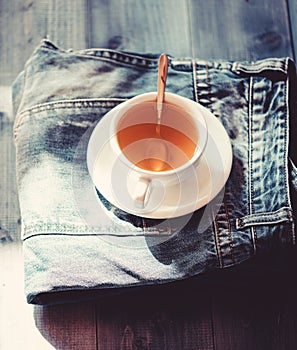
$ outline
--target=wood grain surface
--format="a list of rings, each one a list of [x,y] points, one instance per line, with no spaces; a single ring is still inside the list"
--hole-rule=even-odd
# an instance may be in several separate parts
[[[188,2],[187,0],[153,1],[114,0],[106,1],[102,1],[90,0],[91,37],[90,44],[94,47],[107,47],[129,51],[142,52],[153,52],[155,53],[166,52],[176,56],[191,56],[191,44]]]
[[[288,17],[287,6],[286,0],[279,0],[275,1],[267,0],[258,1],[256,0],[234,1],[230,0],[220,1],[213,0],[203,1],[198,1],[192,0],[190,3],[190,13],[192,33],[192,41],[194,56],[208,59],[219,58],[233,60],[252,60],[271,57],[293,56],[292,44],[290,34],[290,25]]]
[[[289,0],[287,1],[288,5],[288,20],[290,28],[291,34],[291,44],[293,49],[293,53],[296,60],[297,54],[297,25],[296,27],[297,19],[297,1],[295,0]]]
[[[204,278],[167,287],[132,292],[121,296],[75,304],[34,307],[26,304],[23,293],[23,280],[22,253],[20,235],[20,220],[15,173],[15,153],[12,135],[13,121],[10,98],[11,84],[24,65],[33,50],[42,38],[49,38],[65,49],[72,48],[104,47],[128,51],[160,53],[165,52],[178,57],[194,56],[203,59],[253,60],[266,57],[296,56],[297,6],[295,0],[167,0],[109,0],[0,0],[0,245],[0,350],[29,349],[37,350],[58,349],[68,350],[161,349],[185,350],[274,349],[297,349],[297,316],[296,288],[285,279],[275,280],[281,274],[272,274],[262,281],[254,276],[244,277],[239,274],[218,277]]]

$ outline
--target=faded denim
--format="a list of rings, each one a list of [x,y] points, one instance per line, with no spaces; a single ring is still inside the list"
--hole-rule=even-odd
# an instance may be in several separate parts
[[[138,94],[156,90],[158,55],[141,55],[105,49],[91,49],[80,51],[63,51],[45,39],[34,52],[14,84],[13,99],[15,114],[14,132],[17,156],[17,173],[22,221],[22,231],[25,265],[25,292],[29,303],[51,303],[50,294],[63,291],[106,290],[112,288],[157,284],[183,279],[206,271],[236,265],[254,256],[278,247],[295,244],[293,202],[296,198],[297,171],[292,161],[296,156],[289,146],[290,130],[296,122],[295,98],[292,87],[296,83],[294,63],[289,59],[270,59],[254,62],[208,62],[195,59],[170,57],[166,90],[197,101],[211,110],[224,126],[231,140],[233,152],[233,164],[230,176],[223,190],[209,205],[186,217],[168,220],[149,220],[124,213],[110,204],[94,189],[86,168],[86,148],[93,126],[114,106]]]

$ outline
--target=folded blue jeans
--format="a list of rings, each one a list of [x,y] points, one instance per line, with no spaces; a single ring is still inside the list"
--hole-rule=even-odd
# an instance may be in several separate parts
[[[254,62],[204,61],[192,58],[177,58],[170,56],[166,90],[194,100],[210,110],[226,129],[232,143],[233,161],[230,175],[224,188],[208,205],[186,216],[163,220],[147,219],[126,213],[112,205],[95,189],[87,170],[86,153],[89,138],[94,127],[107,112],[125,100],[139,94],[156,90],[158,55],[121,52],[108,49],[90,49],[79,51],[63,50],[44,39],[31,56],[13,86],[13,101],[15,116],[14,134],[17,158],[17,175],[22,224],[25,273],[25,291],[28,303],[49,304],[58,292],[63,301],[63,291],[106,291],[116,288],[151,285],[180,280],[208,271],[233,266],[272,249],[295,244],[296,238],[294,211],[297,184],[296,153],[291,140],[291,134],[296,125],[295,66],[290,58],[270,58]]]

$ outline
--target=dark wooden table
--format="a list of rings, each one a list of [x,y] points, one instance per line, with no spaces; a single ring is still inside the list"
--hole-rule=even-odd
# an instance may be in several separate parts
[[[253,60],[267,57],[296,56],[297,18],[297,1],[291,0],[111,0],[0,0],[0,227],[0,350],[29,349],[37,350],[58,349],[68,350],[123,349],[218,349],[260,349],[297,349],[297,289],[294,285],[296,274],[294,267],[296,261],[286,253],[277,257],[273,254],[242,269],[228,270],[172,285],[149,289],[82,303],[42,307],[26,305],[23,293],[22,251],[20,236],[20,221],[15,174],[15,153],[12,135],[13,119],[10,100],[11,84],[40,39],[46,37],[64,48],[106,47],[120,50],[157,53],[164,52],[180,57],[189,56],[206,59]]]

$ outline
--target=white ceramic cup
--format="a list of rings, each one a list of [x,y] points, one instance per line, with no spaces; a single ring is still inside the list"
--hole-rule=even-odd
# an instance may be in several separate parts
[[[90,175],[96,187],[111,203],[128,212],[139,215],[158,210],[158,206],[162,205],[165,189],[182,181],[192,180],[195,172],[207,141],[207,125],[203,115],[197,107],[197,103],[184,97],[169,92],[165,93],[160,130],[157,122],[156,91],[139,95],[122,103],[108,112],[96,126],[89,141],[87,153],[87,162]],[[149,129],[157,132],[157,137],[145,133]],[[123,129],[123,136],[120,136]]]

